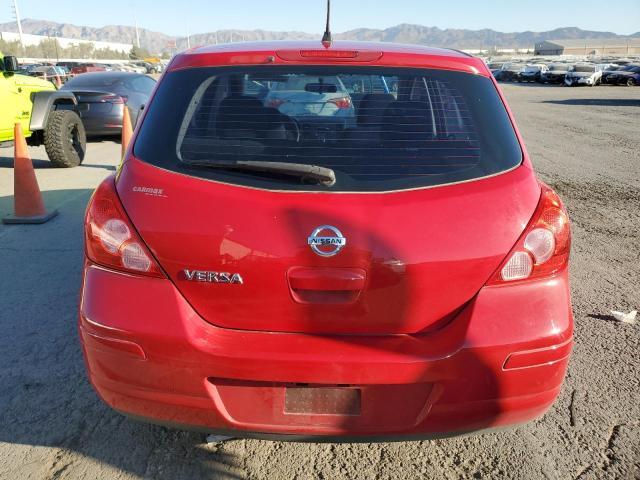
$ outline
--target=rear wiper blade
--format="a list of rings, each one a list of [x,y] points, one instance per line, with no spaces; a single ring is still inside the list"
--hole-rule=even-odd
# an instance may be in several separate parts
[[[279,162],[257,161],[232,161],[216,160],[186,161],[182,160],[184,164],[191,166],[214,168],[231,169],[260,172],[274,173],[295,176],[305,180],[312,180],[320,184],[328,186],[334,185],[336,180],[335,173],[332,169],[325,167],[313,165],[295,163]]]

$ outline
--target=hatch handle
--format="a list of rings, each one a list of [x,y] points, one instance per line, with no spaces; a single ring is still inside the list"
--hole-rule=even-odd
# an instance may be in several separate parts
[[[365,286],[366,280],[366,270],[357,268],[330,268],[294,267],[288,271],[288,282],[294,301],[305,304],[314,303],[351,303],[355,301]]]

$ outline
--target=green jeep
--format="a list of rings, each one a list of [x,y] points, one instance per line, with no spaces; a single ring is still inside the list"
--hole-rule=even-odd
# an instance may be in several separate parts
[[[0,52],[0,148],[13,146],[15,124],[20,122],[28,144],[33,146],[44,145],[48,156],[53,165],[60,167],[74,167],[80,165],[84,158],[86,149],[86,136],[83,124],[77,112],[77,101],[72,92],[60,91],[50,82],[33,77],[17,74],[18,65],[17,58],[13,56],[4,56]]]

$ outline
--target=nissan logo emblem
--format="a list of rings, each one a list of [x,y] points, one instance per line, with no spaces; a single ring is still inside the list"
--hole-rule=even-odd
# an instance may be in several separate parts
[[[325,225],[316,228],[308,238],[308,243],[312,250],[318,255],[324,257],[330,257],[336,255],[346,244],[347,240],[337,228],[329,225]]]

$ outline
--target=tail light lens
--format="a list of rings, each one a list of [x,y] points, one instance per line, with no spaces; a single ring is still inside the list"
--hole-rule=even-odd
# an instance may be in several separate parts
[[[516,281],[528,280],[552,275],[563,269],[568,265],[571,240],[570,224],[566,210],[557,194],[545,184],[541,184],[542,193],[538,206],[529,224],[520,238],[501,266],[488,283],[490,285],[503,284]]]
[[[348,97],[342,97],[340,98],[328,99],[329,102],[334,104],[335,105],[340,109],[347,109],[351,107],[352,106],[352,102],[350,98]]]
[[[164,278],[164,274],[136,231],[123,209],[115,189],[114,176],[110,176],[102,182],[93,195],[88,206],[85,219],[85,235],[86,253],[91,262],[110,268],[131,273]]]
[[[266,105],[268,107],[274,108],[278,108],[288,101],[287,100],[279,98],[274,98],[270,100],[269,100]]]
[[[124,104],[127,103],[128,97],[126,96],[117,95],[113,94],[114,95],[105,95],[101,97],[100,96],[100,101],[104,103],[120,104]]]

